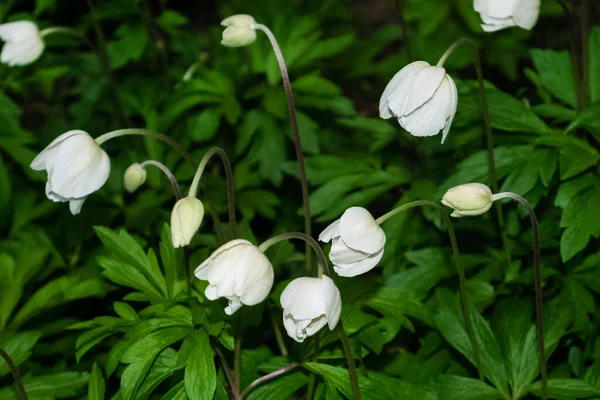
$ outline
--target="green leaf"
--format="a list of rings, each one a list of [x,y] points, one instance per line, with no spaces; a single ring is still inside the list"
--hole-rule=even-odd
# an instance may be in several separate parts
[[[520,101],[508,94],[497,90],[490,90],[487,95],[491,117],[492,127],[500,130],[512,132],[529,132],[543,134],[551,132],[550,128]]]
[[[10,177],[9,172],[1,156],[0,157],[0,229],[4,230],[9,227],[12,218],[11,214],[12,210],[11,204],[12,198],[12,186]]]
[[[600,101],[600,27],[594,26],[591,31],[589,39],[589,54],[590,58],[589,63],[589,70],[590,92],[592,102]]]
[[[65,372],[56,374],[37,376],[27,376],[23,378],[23,384],[27,394],[30,399],[44,399],[65,398],[81,398],[77,395],[81,388],[85,387],[88,381],[88,374],[76,372]],[[20,397],[11,385],[9,387],[0,390],[0,398],[3,400],[19,400]]]
[[[326,79],[315,73],[312,73],[301,77],[292,82],[292,89],[317,95],[329,96],[329,95],[333,96],[341,94],[341,89],[334,83]]]
[[[574,176],[594,165],[600,160],[600,153],[585,141],[574,136],[560,135],[545,135],[536,140],[536,144],[554,146],[560,149],[560,171],[561,179],[565,180]]]
[[[290,398],[293,394],[308,383],[308,378],[303,372],[294,372],[267,382],[267,383],[261,385],[249,393],[247,400],[277,400]]]
[[[569,400],[600,396],[600,389],[597,388],[581,380],[573,379],[551,379],[548,380],[548,397],[553,399],[562,400]],[[534,393],[538,396],[540,396],[541,382],[536,382],[528,387],[528,390]]]
[[[88,386],[88,400],[104,400],[105,390],[105,382],[101,372],[96,363],[94,363],[92,369],[89,379]]]
[[[447,400],[489,400],[502,399],[503,397],[501,393],[497,390],[476,379],[450,375],[443,375],[438,379],[439,387],[440,399]]]
[[[176,364],[176,360],[177,352],[171,348],[167,348],[159,354],[148,373],[137,393],[136,398],[149,398],[152,393],[163,381],[171,376],[179,369]]]
[[[542,84],[551,94],[573,107],[575,107],[576,101],[575,87],[573,73],[571,65],[570,57],[568,52],[558,52],[551,50],[532,49],[531,53],[535,66],[539,73]]]
[[[11,358],[14,364],[18,367],[25,361],[31,357],[33,347],[41,337],[41,333],[36,331],[29,331],[27,332],[22,332],[0,342],[0,346]],[[0,357],[0,378],[8,374],[10,370],[4,359]]]
[[[194,118],[191,130],[191,136],[194,141],[208,141],[214,138],[215,135],[219,128],[222,113],[221,108],[211,107],[203,110]]]
[[[132,61],[139,59],[142,55],[149,39],[147,29],[142,25],[131,25],[123,24],[117,29],[116,33],[118,40],[108,43],[108,50],[110,58],[111,67],[117,69]]]
[[[186,394],[185,389],[184,383],[182,380],[181,382],[174,386],[166,395],[161,398],[161,400],[187,400],[188,398]]]
[[[129,304],[122,302],[114,302],[113,305],[115,312],[122,318],[126,320],[135,321],[139,320],[139,319],[135,310]]]
[[[196,344],[187,361],[185,372],[185,388],[187,395],[190,400],[211,400],[215,392],[217,379],[213,352],[209,342],[208,334],[202,328],[197,330],[194,334]]]

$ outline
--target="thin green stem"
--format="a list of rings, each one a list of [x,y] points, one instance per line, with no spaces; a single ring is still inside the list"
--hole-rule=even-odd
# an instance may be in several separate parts
[[[131,126],[130,122],[125,112],[119,88],[110,65],[110,59],[107,48],[106,42],[99,23],[95,16],[95,11],[91,0],[86,0],[90,13],[90,17],[95,30],[98,42],[98,50],[97,52],[101,66],[103,69],[108,80],[109,85],[113,94],[113,107],[122,125]]]
[[[274,333],[280,352],[282,356],[288,356],[288,351],[279,325],[276,319],[275,315],[271,310],[269,313]]]
[[[258,246],[260,251],[264,252],[273,245],[282,241],[293,239],[299,239],[304,241],[307,245],[313,249],[317,257],[318,277],[322,276],[323,268],[327,276],[332,276],[324,254],[318,243],[311,237],[304,233],[298,232],[289,232],[287,233],[279,234],[267,240]]]
[[[0,356],[4,359],[8,366],[14,379],[17,390],[20,396],[21,400],[28,400],[28,397],[24,388],[18,369],[9,355],[0,347]]]
[[[581,109],[583,110],[587,106],[589,95],[589,68],[590,64],[589,59],[589,49],[590,19],[589,14],[590,16],[589,0],[581,0],[581,19],[580,23],[581,29],[581,63],[582,71],[581,94]]]
[[[548,399],[547,386],[548,379],[545,353],[544,336],[543,313],[543,296],[541,282],[541,255],[539,233],[539,226],[537,218],[533,208],[526,199],[519,195],[511,192],[504,192],[493,195],[492,199],[495,201],[500,199],[507,198],[513,199],[518,201],[526,207],[531,221],[534,239],[534,260],[535,282],[536,312],[537,338],[541,378],[541,396],[543,400]]]
[[[228,203],[229,220],[231,233],[233,239],[237,239],[237,229],[235,207],[235,184],[231,164],[226,152],[221,147],[213,147],[203,157],[198,167],[189,191],[188,196],[196,197],[198,187],[201,177],[208,162],[213,155],[219,155],[223,164],[226,176]]]
[[[100,145],[109,140],[118,137],[132,135],[150,136],[162,141],[171,147],[177,152],[190,164],[193,169],[197,169],[198,165],[189,152],[177,142],[168,136],[158,132],[144,129],[134,128],[130,128],[112,131],[102,135],[94,140]],[[220,243],[224,243],[225,241],[220,223],[217,209],[208,190],[202,181],[200,181],[200,186],[205,194],[205,197],[209,205],[209,209],[215,229],[217,237]]]
[[[239,396],[241,388],[240,365],[241,367],[241,341],[242,343],[241,326],[239,331],[235,338],[234,345],[234,387],[233,389],[235,397],[238,399],[240,398]]]
[[[163,172],[170,182],[174,192],[177,202],[182,198],[180,189],[177,181],[175,177],[171,171],[165,165],[158,161],[154,160],[147,160],[139,164],[144,168],[148,165],[154,166],[158,168]]]
[[[227,361],[223,353],[218,346],[219,345],[214,344],[212,345],[213,349],[220,359],[224,371],[232,392],[233,392],[233,388],[235,387],[235,382],[232,376],[231,370],[228,365]]]
[[[408,26],[404,17],[402,5],[402,0],[395,0],[396,7],[399,13],[399,18],[405,45],[407,54],[407,58],[409,63],[413,60],[410,44],[408,29]]]
[[[346,357],[348,364],[349,371],[354,400],[360,400],[360,391],[357,371],[354,357],[350,346],[349,341],[344,329],[342,321],[340,320],[337,327],[338,333],[343,346]]]
[[[379,217],[376,221],[380,225],[387,220],[397,214],[412,208],[422,206],[428,206],[436,208],[440,213],[445,223],[450,238],[454,261],[459,277],[459,285],[462,311],[466,329],[472,348],[474,362],[478,370],[480,380],[484,379],[483,367],[481,361],[478,341],[476,339],[470,316],[468,297],[466,287],[466,279],[464,266],[460,254],[454,229],[450,219],[444,210],[439,204],[426,200],[417,200],[412,202],[404,204]]]
[[[453,44],[450,47],[444,54],[437,65],[442,66],[450,54],[459,46],[466,43],[471,47],[473,56],[473,61],[479,85],[481,108],[484,121],[484,128],[486,139],[487,152],[488,172],[491,185],[494,192],[499,192],[499,186],[496,171],[494,153],[494,145],[490,114],[480,58],[477,46],[473,41],[465,38],[461,38]],[[504,228],[505,223],[501,205],[496,205],[495,209],[497,218],[498,230],[502,241],[506,262],[507,269],[511,262],[511,254],[509,249],[508,240]]]
[[[192,295],[192,291],[191,278],[189,260],[189,253],[188,246],[184,246],[183,253],[183,261],[186,284],[186,288],[189,295]]]
[[[309,194],[304,157],[304,153],[302,148],[292,90],[286,65],[281,50],[275,37],[269,28],[261,24],[254,24],[253,28],[264,32],[268,38],[272,46],[279,65],[287,101],[296,153],[298,162],[302,193],[303,206],[305,226],[305,233],[310,236],[312,235],[309,198]],[[305,246],[305,253],[306,273],[309,274],[311,269],[310,247],[307,243]]]
[[[313,344],[313,355],[312,362],[318,362],[320,353],[320,332],[318,332],[314,335]],[[313,397],[316,384],[316,374],[311,373],[309,377],[306,400],[311,400]]]
[[[267,381],[278,377],[298,367],[300,365],[293,363],[289,365],[257,379],[250,384],[244,390],[240,395],[239,400],[243,400],[246,395],[255,387]]]

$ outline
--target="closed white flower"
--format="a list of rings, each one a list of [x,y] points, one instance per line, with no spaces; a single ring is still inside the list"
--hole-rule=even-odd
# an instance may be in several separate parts
[[[99,189],[106,181],[110,172],[110,161],[108,156],[88,133],[81,130],[72,130],[61,135],[49,144],[32,162],[30,167],[35,170],[46,170],[48,175],[46,187],[46,194],[48,198],[56,202],[69,202],[70,210],[73,215],[78,214],[87,196]]]
[[[188,196],[181,199],[174,206],[171,216],[171,233],[172,243],[175,248],[187,246],[191,241],[201,224],[204,214],[204,208],[202,202],[193,196]]]
[[[450,76],[446,74],[443,67],[433,66],[423,61],[416,61],[406,66],[395,75],[386,87],[381,97],[379,106],[381,118],[386,119],[396,117],[402,127],[414,136],[421,137],[437,135],[442,130],[442,144],[448,133],[455,115],[458,101],[456,85]]]
[[[479,12],[483,21],[482,29],[487,32],[491,32],[514,26],[518,26],[524,29],[531,30],[538,20],[540,9],[540,0],[474,0],[474,7],[475,11]]]
[[[28,21],[18,21],[2,24],[0,24],[0,39],[6,42],[0,55],[0,62],[13,66],[18,66],[32,63],[40,57],[44,49],[44,42],[35,23]]]
[[[341,218],[329,225],[319,236],[319,240],[325,242],[333,241],[329,257],[334,266],[334,270],[341,276],[352,277],[369,271],[375,267],[382,258],[386,239],[385,233],[368,211],[361,207],[351,207],[345,211]]]
[[[229,303],[225,310],[226,314],[231,315],[244,305],[252,306],[260,303],[267,297],[273,285],[274,275],[273,267],[266,256],[255,246],[247,240],[237,239],[229,242],[220,247],[205,261],[195,270],[195,276],[199,279],[208,281],[209,284],[205,291],[206,296],[210,301],[222,297],[228,298]]]
[[[239,14],[228,17],[221,22],[221,25],[226,27],[224,31],[223,31],[221,44],[230,47],[239,47],[248,45],[254,42],[256,38],[256,33],[254,28],[255,20],[251,15]]]
[[[147,176],[147,170],[138,163],[134,163],[125,170],[124,177],[124,187],[129,193],[133,193],[135,191],[145,183]]]
[[[458,217],[479,215],[488,211],[491,207],[493,199],[491,190],[488,186],[478,183],[469,183],[450,188],[445,194],[442,199],[442,203],[447,206],[454,209],[451,216]]]
[[[298,342],[302,342],[309,336],[313,335],[327,324],[332,331],[339,321],[342,307],[340,292],[331,279],[325,275],[320,278],[304,277],[296,279],[289,283],[281,294],[280,301],[283,308],[283,322],[289,336]]]

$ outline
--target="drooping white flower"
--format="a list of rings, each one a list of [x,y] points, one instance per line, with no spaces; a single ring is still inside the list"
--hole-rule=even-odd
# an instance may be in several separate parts
[[[137,163],[132,163],[126,170],[124,174],[124,181],[123,179],[125,189],[130,193],[132,193],[135,191],[145,183],[147,176],[147,172],[141,164]]]
[[[221,25],[226,27],[224,31],[223,31],[221,44],[230,47],[239,47],[248,45],[254,42],[256,38],[256,33],[254,27],[255,21],[252,16],[244,14],[239,14],[228,17],[221,22]]]
[[[229,303],[225,310],[226,314],[231,315],[244,305],[255,305],[263,301],[268,295],[273,285],[274,275],[273,267],[266,256],[255,246],[247,240],[237,239],[229,242],[220,247],[195,270],[194,274],[199,279],[208,281],[209,285],[204,292],[209,301],[222,297],[228,298]]]
[[[283,322],[289,336],[298,342],[302,342],[309,336],[313,335],[327,324],[332,331],[340,320],[342,304],[339,290],[328,276],[324,275],[320,278],[304,277],[298,278],[289,283],[282,293],[280,299],[283,310]]]
[[[482,29],[487,32],[492,32],[514,26],[518,26],[524,29],[531,30],[538,20],[540,9],[540,0],[474,0],[474,7],[475,11],[479,12],[483,21]]]
[[[73,215],[78,214],[87,196],[99,189],[106,181],[110,172],[110,161],[108,156],[88,133],[81,130],[72,130],[61,135],[49,144],[32,162],[30,167],[35,170],[46,170],[48,175],[46,187],[46,194],[48,198],[56,202],[69,202],[70,210]]]
[[[406,66],[395,75],[386,87],[381,97],[379,107],[381,118],[386,119],[396,117],[402,127],[414,136],[421,137],[437,135],[442,130],[442,144],[448,133],[455,115],[458,101],[456,85],[450,76],[445,73],[444,67],[432,66],[424,61],[416,61]]]
[[[0,39],[6,42],[0,55],[0,62],[13,66],[18,66],[32,63],[40,57],[45,47],[43,40],[36,24],[30,21],[18,21],[2,24],[0,24]]]
[[[442,203],[454,210],[451,215],[453,217],[458,217],[480,215],[488,211],[491,207],[493,200],[492,192],[489,187],[480,183],[468,183],[451,188],[445,193],[442,199]]]
[[[368,211],[361,207],[351,207],[345,211],[341,218],[329,225],[319,236],[319,241],[326,242],[333,241],[329,257],[334,266],[334,270],[341,276],[352,277],[369,271],[375,267],[382,258],[386,239],[385,233]]]
[[[171,233],[172,243],[175,248],[187,246],[191,241],[201,224],[204,214],[204,208],[202,202],[194,196],[188,196],[177,201],[172,211],[171,218]]]

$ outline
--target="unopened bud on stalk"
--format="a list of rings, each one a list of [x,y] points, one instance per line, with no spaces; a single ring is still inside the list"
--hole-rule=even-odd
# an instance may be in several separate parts
[[[230,47],[239,47],[248,45],[254,42],[256,38],[256,33],[253,26],[256,22],[252,16],[243,14],[239,14],[228,17],[221,22],[221,25],[227,28],[223,31],[221,44]]]
[[[124,187],[129,193],[133,193],[135,191],[145,183],[147,177],[147,173],[140,163],[135,163],[128,167],[124,174]]]
[[[453,217],[457,217],[481,215],[488,211],[491,207],[493,199],[491,189],[485,185],[478,183],[469,183],[450,188],[445,194],[442,199],[442,203],[447,206],[454,209],[451,215]]]
[[[188,196],[181,199],[174,206],[171,217],[171,233],[173,246],[176,248],[188,245],[191,241],[194,235],[200,226],[204,215],[204,208],[202,202],[193,196]]]

